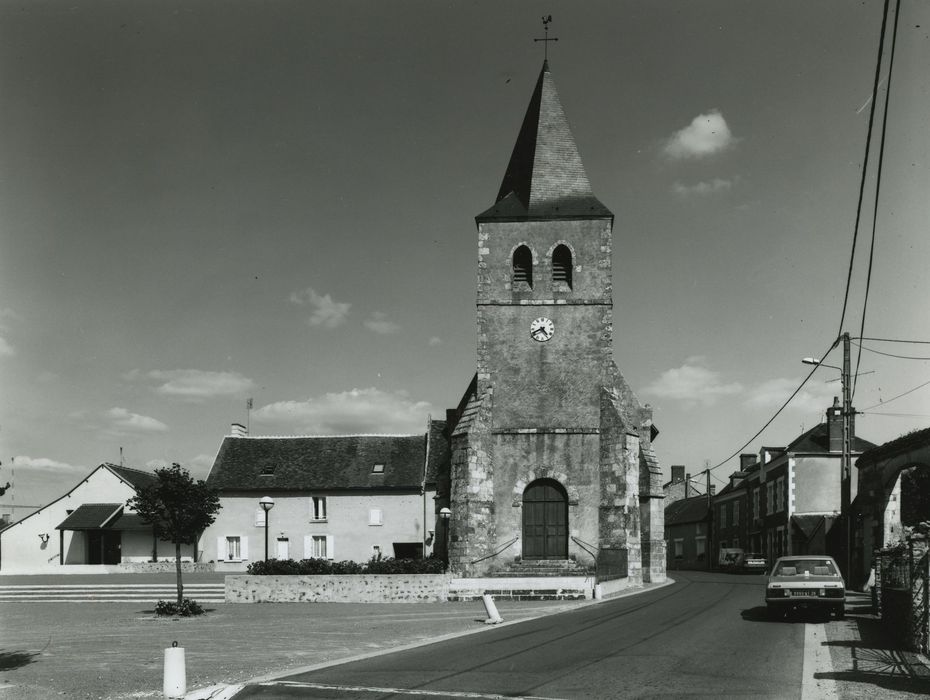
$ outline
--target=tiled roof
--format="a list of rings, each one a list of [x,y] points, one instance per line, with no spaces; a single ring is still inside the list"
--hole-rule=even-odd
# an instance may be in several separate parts
[[[683,499],[674,502],[668,505],[664,511],[665,525],[671,525],[705,521],[709,516],[709,508],[707,496],[702,496]]]
[[[69,515],[55,528],[59,530],[90,530],[102,528],[121,511],[123,504],[118,503],[82,504]]]
[[[440,421],[432,420],[430,424],[430,444],[426,480],[427,484],[435,485],[439,477],[444,473],[449,471],[451,463],[451,452],[449,440],[445,432],[447,427],[446,421]]]
[[[798,437],[788,445],[787,451],[797,453],[801,452],[826,453],[830,452],[829,446],[828,423],[820,423]],[[854,435],[851,445],[852,452],[864,452],[875,447],[875,444]]]
[[[140,515],[133,513],[122,513],[113,523],[108,526],[108,529],[125,531],[126,530],[151,530],[151,525],[145,522]]]
[[[264,490],[271,491],[294,490],[407,489],[419,489],[422,483],[425,454],[425,435],[406,436],[267,437],[225,437],[207,481],[210,485],[222,490]],[[383,473],[373,473],[374,464],[384,464]],[[263,471],[274,471],[269,475],[262,475]]]
[[[135,489],[145,488],[155,482],[157,478],[153,473],[127,467],[119,466],[111,464],[102,465],[111,471]]]
[[[518,136],[494,206],[478,216],[478,219],[506,219],[592,216],[597,217],[611,217],[611,213],[593,194],[574,139],[563,111],[547,62],[544,62]]]

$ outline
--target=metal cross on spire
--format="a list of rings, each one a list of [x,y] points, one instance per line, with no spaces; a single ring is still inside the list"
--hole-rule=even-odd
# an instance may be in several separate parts
[[[544,59],[548,61],[548,42],[553,41],[558,41],[558,37],[548,38],[548,26],[552,21],[552,15],[542,17],[542,21],[544,26],[545,34],[545,38],[534,38],[534,42],[544,42]]]

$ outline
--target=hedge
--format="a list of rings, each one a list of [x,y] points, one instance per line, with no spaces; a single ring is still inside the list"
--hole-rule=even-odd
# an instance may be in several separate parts
[[[433,558],[421,559],[397,559],[391,558],[373,559],[364,564],[352,561],[333,562],[329,560],[312,558],[297,561],[292,559],[280,560],[257,561],[248,565],[247,573],[251,575],[351,575],[374,574],[439,574],[445,572],[445,563],[440,559]]]

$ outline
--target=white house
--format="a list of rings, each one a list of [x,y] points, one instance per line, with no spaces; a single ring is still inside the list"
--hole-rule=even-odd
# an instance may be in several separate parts
[[[102,463],[66,494],[0,531],[0,574],[79,573],[93,573],[119,571],[122,564],[175,558],[174,544],[154,539],[151,528],[125,506],[127,500],[136,495],[138,489],[150,484],[156,479],[153,473]],[[195,555],[193,546],[184,546],[182,558],[191,561]]]
[[[261,560],[267,558],[290,559],[317,558],[366,562],[374,556],[414,558],[430,555],[436,535],[436,478],[448,466],[449,454],[444,422],[431,420],[426,435],[369,435],[289,437],[248,437],[241,426],[233,425],[234,434],[225,437],[206,482],[219,490],[222,509],[201,539],[202,561],[215,561],[217,571],[243,571],[252,561]],[[267,496],[275,503],[267,515],[258,502]]]

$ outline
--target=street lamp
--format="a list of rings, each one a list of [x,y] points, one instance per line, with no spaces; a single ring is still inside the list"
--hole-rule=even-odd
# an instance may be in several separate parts
[[[442,507],[439,512],[439,516],[443,524],[444,557],[447,565],[449,561],[449,552],[448,548],[449,542],[449,525],[452,513],[451,509],[447,507]]]
[[[840,371],[843,398],[842,403],[842,445],[841,468],[841,506],[840,510],[844,525],[843,560],[844,564],[843,571],[848,583],[851,577],[850,565],[851,545],[851,451],[851,418],[853,414],[851,405],[850,386],[850,337],[848,332],[844,332],[841,337],[843,342],[843,362],[842,367],[825,364],[821,360],[811,357],[802,359],[802,363],[807,364],[832,368]]]
[[[274,499],[268,496],[260,498],[259,504],[265,513],[265,537],[264,541],[265,547],[264,561],[268,562],[268,533],[269,527],[270,511],[274,506]]]

